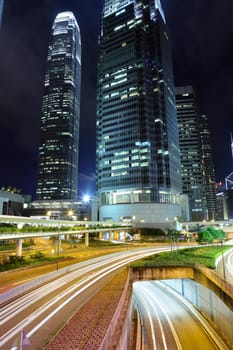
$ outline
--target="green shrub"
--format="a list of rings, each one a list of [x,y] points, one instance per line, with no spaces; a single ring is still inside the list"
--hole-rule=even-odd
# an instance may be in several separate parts
[[[40,260],[44,259],[45,256],[46,255],[39,251],[35,253],[30,255],[31,259],[36,260]]]

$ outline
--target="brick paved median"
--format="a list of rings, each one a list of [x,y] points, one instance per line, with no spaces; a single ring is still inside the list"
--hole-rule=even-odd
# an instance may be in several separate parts
[[[73,349],[78,350],[91,350],[100,349],[102,341],[108,329],[110,323],[113,318],[116,309],[118,305],[128,277],[128,271],[126,270],[121,271],[81,308],[55,336],[44,348],[46,350],[69,350]]]

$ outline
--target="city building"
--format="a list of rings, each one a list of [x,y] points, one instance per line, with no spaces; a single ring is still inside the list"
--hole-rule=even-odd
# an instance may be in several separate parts
[[[67,11],[58,14],[55,19],[52,28],[51,38],[48,51],[47,68],[44,85],[44,92],[42,104],[41,127],[41,137],[39,149],[39,161],[38,178],[36,194],[37,200],[77,200],[78,168],[79,136],[80,102],[81,66],[81,42],[79,26],[72,12]]]
[[[102,26],[99,41],[97,114],[97,188],[100,204],[100,220],[130,221],[145,225],[159,225],[174,221],[176,216],[181,216],[181,208],[178,203],[181,190],[181,180],[179,146],[170,41],[164,14],[159,0],[154,1],[146,0],[106,0],[102,16]]]
[[[85,202],[76,200],[47,200],[49,201],[43,200],[37,200],[30,203],[25,207],[23,212],[23,216],[43,218],[47,219],[60,220],[78,220],[83,221],[91,220],[91,215],[89,205],[90,204]]]
[[[226,205],[223,206],[224,210],[224,219],[233,220],[233,172],[232,172],[226,176],[224,185],[222,185],[222,189],[223,187],[225,191],[224,191],[222,196],[224,197],[225,201],[222,202]],[[231,138],[231,155],[233,161],[233,141],[232,132],[230,136]],[[220,192],[218,189],[218,193]]]
[[[199,115],[198,119],[198,123],[200,132],[200,137],[202,152],[202,160],[204,180],[204,192],[206,200],[207,216],[207,220],[215,220],[217,211],[216,195],[215,182],[215,174],[213,160],[211,142],[211,137],[209,128],[208,123],[208,119],[206,115]]]
[[[183,86],[181,87],[176,87],[176,98],[177,114],[179,134],[179,141],[181,161],[181,168],[183,193],[189,195],[190,205],[190,215],[192,221],[199,221],[207,218],[206,207],[206,200],[205,195],[203,170],[202,153],[201,139],[200,135],[199,122],[195,93],[192,86]]]
[[[23,212],[24,200],[24,196],[20,194],[9,189],[7,190],[0,190],[0,215],[10,215],[21,216]]]
[[[216,192],[216,220],[228,220],[229,218],[229,214],[228,195],[228,191],[226,190],[225,183],[219,182],[215,184]]]
[[[233,172],[231,172],[225,179],[225,184],[226,190],[230,190],[233,189]],[[231,134],[231,150],[232,162],[233,160],[233,141],[232,132]]]
[[[1,27],[2,18],[3,14],[4,0],[0,0],[0,29]]]

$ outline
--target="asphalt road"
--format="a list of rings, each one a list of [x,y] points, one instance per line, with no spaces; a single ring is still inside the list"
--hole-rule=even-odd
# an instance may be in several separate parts
[[[71,315],[71,310],[76,310],[95,292],[106,282],[106,278],[119,269],[135,260],[145,256],[159,252],[168,248],[145,248],[131,251],[130,250],[112,254],[85,261],[68,268],[67,273],[29,291],[25,291],[22,295],[10,299],[1,306],[0,327],[0,346],[1,350],[5,350],[14,349],[13,342],[18,335],[21,329],[25,329],[32,345],[32,349],[38,349],[44,341],[45,337],[49,338]]]
[[[0,348],[4,350],[15,349],[12,345],[20,329],[24,328],[27,332],[34,350],[39,348],[45,339],[49,338],[70,316],[74,310],[78,309],[105,283],[111,273],[134,260],[139,259],[141,253],[149,254],[149,249],[124,250],[120,252],[84,261],[78,264],[64,275],[60,276],[42,286],[35,288],[32,292],[27,292],[11,300],[1,307],[0,324]],[[195,315],[175,298],[160,288],[152,292],[151,285],[147,291],[140,288],[135,298],[140,314],[148,315],[142,321],[142,337],[143,341],[141,349],[148,350],[156,349],[161,350],[185,349],[189,350],[227,349],[224,344],[216,345],[221,340],[211,339],[213,332],[209,336],[208,325],[201,325],[199,317]],[[6,274],[1,292],[10,287],[22,284],[38,276],[49,272],[47,267],[42,267],[28,273],[26,269],[11,276]],[[229,257],[225,257],[226,268],[232,269],[233,263],[233,255],[229,253]],[[153,248],[153,254],[168,248]],[[51,265],[51,270],[55,270],[55,265]],[[59,268],[63,267],[60,263]]]
[[[229,348],[217,334],[213,328],[208,324],[192,305],[187,302],[184,298],[170,292],[170,289],[166,287],[160,282],[144,281],[146,282],[135,282],[133,289],[134,304],[140,317],[141,327],[140,349],[147,350],[195,350],[199,349],[208,350],[219,349],[224,350]]]
[[[226,253],[222,254],[217,261],[216,267],[216,271],[223,277],[226,278],[227,282],[233,284],[233,251],[231,250]],[[233,240],[229,241],[228,240],[227,244],[232,244],[233,246]]]

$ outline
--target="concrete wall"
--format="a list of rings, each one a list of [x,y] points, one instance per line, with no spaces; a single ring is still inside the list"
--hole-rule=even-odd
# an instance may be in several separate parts
[[[182,278],[188,278],[193,279],[194,275],[194,272],[192,267],[160,267],[156,268],[150,267],[132,267],[130,271],[130,276],[131,282],[143,280],[161,280],[165,279]]]
[[[175,279],[171,280],[164,280],[163,283],[171,287],[187,299],[203,313],[228,341],[233,345],[233,312],[214,292],[193,280],[187,279]]]
[[[194,280],[213,291],[233,312],[233,285],[230,284],[215,272],[211,270],[200,265],[195,265],[195,267],[160,267],[156,268],[150,267],[136,267],[131,269],[130,276],[131,281],[151,280],[175,279],[180,278],[189,278]]]

